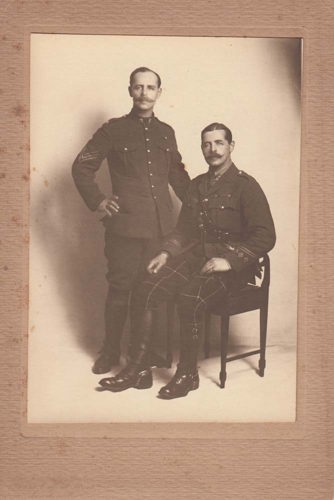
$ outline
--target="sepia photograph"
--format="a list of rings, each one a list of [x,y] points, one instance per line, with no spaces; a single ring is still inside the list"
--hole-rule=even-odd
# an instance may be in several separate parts
[[[30,40],[30,217],[27,423],[45,423],[238,422],[242,423],[295,422],[296,416],[297,321],[301,110],[302,44],[301,38],[277,38],[32,34]]]

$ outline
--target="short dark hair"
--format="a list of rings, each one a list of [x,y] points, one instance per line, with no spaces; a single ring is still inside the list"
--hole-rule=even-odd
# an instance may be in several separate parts
[[[201,139],[203,142],[203,137],[206,132],[208,132],[216,130],[224,130],[225,132],[225,137],[229,144],[231,144],[232,140],[232,133],[230,129],[222,123],[214,122],[204,128],[201,133]]]
[[[158,88],[162,87],[161,86],[161,79],[158,73],[157,73],[149,68],[145,67],[137,67],[130,75],[130,88],[133,83],[134,77],[137,73],[142,72],[151,72],[156,75],[157,79]]]

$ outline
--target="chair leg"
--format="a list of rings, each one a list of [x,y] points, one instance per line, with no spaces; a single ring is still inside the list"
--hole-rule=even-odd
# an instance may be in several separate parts
[[[167,354],[166,356],[167,366],[169,369],[172,365],[173,360],[172,347],[173,329],[175,322],[174,324],[175,314],[175,304],[172,300],[171,302],[167,302],[167,326],[166,345],[166,349]]]
[[[204,352],[205,358],[209,358],[210,354],[210,340],[211,320],[211,315],[208,311],[205,316],[204,331]]]
[[[258,371],[259,376],[263,377],[264,375],[265,368],[266,364],[265,356],[266,348],[267,326],[268,310],[268,303],[265,304],[260,307],[260,350],[259,369],[259,373]]]
[[[225,387],[226,377],[227,376],[226,371],[226,362],[228,346],[229,321],[229,316],[228,314],[221,317],[221,360],[220,383],[220,387],[223,388]]]

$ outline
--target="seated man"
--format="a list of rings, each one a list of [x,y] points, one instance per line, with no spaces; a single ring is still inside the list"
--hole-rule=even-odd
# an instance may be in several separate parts
[[[202,131],[202,152],[209,166],[208,172],[198,176],[191,182],[187,197],[182,206],[176,228],[165,241],[160,252],[149,264],[147,278],[142,284],[136,296],[137,307],[142,310],[142,321],[138,328],[137,344],[129,364],[117,375],[100,381],[103,388],[116,392],[133,387],[141,389],[152,387],[152,375],[148,360],[151,332],[152,310],[160,303],[176,296],[179,311],[181,331],[180,336],[180,357],[176,372],[170,382],[159,391],[159,398],[170,399],[186,396],[189,391],[199,388],[197,365],[199,332],[203,324],[206,308],[224,300],[230,291],[254,280],[257,270],[258,259],[273,248],[275,241],[275,230],[268,202],[261,188],[254,178],[236,168],[231,159],[234,144],[231,131],[224,124],[212,123]]]

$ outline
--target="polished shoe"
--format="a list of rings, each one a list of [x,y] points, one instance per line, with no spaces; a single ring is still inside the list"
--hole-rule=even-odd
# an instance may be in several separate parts
[[[103,352],[95,362],[92,368],[92,372],[96,374],[101,374],[108,373],[111,369],[114,366],[118,365],[120,360],[120,359],[119,355],[104,353]]]
[[[135,369],[132,367],[125,367],[119,374],[114,377],[105,378],[100,380],[99,383],[102,387],[104,389],[114,392],[120,392],[126,390],[130,388],[143,389],[147,389],[152,387],[153,381],[152,377],[152,373],[150,369]]]
[[[197,371],[188,371],[178,368],[175,374],[169,383],[165,386],[161,388],[159,392],[158,397],[162,399],[172,399],[176,398],[185,397],[188,393],[190,391],[198,389],[199,385],[199,376]]]

